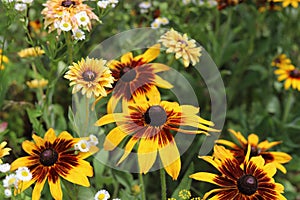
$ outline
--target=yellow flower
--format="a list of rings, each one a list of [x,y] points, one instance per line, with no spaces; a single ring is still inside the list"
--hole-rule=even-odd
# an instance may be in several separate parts
[[[9,61],[8,57],[3,55],[3,52],[1,48],[0,51],[0,70],[6,69],[5,68],[4,63],[8,63]]]
[[[45,7],[42,12],[44,16],[45,20],[45,27],[49,27],[49,32],[53,31],[53,30],[57,29],[59,35],[61,33],[62,29],[59,28],[61,23],[64,22],[70,24],[72,32],[82,27],[90,31],[92,27],[91,20],[93,19],[99,21],[98,17],[92,12],[92,8],[85,4],[83,4],[83,0],[48,0],[44,5]],[[68,29],[64,31],[69,31]]]
[[[282,2],[282,6],[285,7],[289,6],[290,4],[295,8],[297,8],[300,1],[300,0],[274,0],[274,2]]]
[[[178,195],[180,198],[185,200],[186,199],[190,199],[191,195],[191,192],[188,190],[184,189],[179,191],[179,195]]]
[[[156,73],[165,71],[169,70],[169,67],[165,65],[157,63],[148,63],[154,60],[159,55],[160,51],[160,45],[156,44],[149,48],[144,54],[133,57],[133,54],[130,52],[126,53],[121,57],[120,61],[114,60],[110,62],[109,67],[115,80],[112,96],[109,101],[107,107],[108,113],[113,112],[117,104],[121,98],[125,101],[129,101],[138,94],[145,94],[149,91],[154,87],[159,87],[169,89],[173,87],[170,83],[166,81],[156,74]]]
[[[109,132],[104,141],[104,149],[110,151],[116,148],[126,136],[130,138],[126,144],[124,153],[118,162],[119,165],[125,159],[126,159],[136,144],[139,142],[137,153],[140,173],[146,174],[153,165],[156,160],[157,154],[159,154],[162,164],[169,175],[175,180],[176,180],[179,174],[181,166],[180,155],[173,135],[170,131],[175,131],[188,134],[208,134],[207,131],[218,131],[209,127],[214,125],[213,122],[204,119],[198,116],[199,108],[189,105],[180,105],[175,102],[161,101],[160,94],[155,86],[152,90],[147,93],[149,99],[148,101],[145,95],[138,95],[126,106],[127,110],[122,113],[114,113],[105,115],[96,122],[95,126],[102,126],[116,121],[117,126]],[[194,127],[194,129],[186,128],[188,127]]]
[[[75,93],[81,90],[82,94],[87,96],[88,98],[94,97],[104,96],[108,96],[105,88],[111,88],[114,81],[114,79],[109,68],[105,66],[106,61],[102,59],[93,59],[87,58],[86,60],[82,58],[82,60],[77,63],[73,63],[73,65],[69,67],[69,71],[65,74],[64,78],[71,80],[70,86],[74,86],[72,93]]]
[[[285,67],[289,65],[291,65],[291,60],[285,55],[287,54],[281,54],[279,55],[275,58],[273,60],[271,64],[273,66],[280,67],[278,68],[282,67]]]
[[[188,40],[188,38],[186,34],[182,35],[176,31],[172,29],[163,35],[162,35],[159,41],[160,42],[167,48],[166,53],[175,53],[175,58],[177,59],[182,58],[183,63],[185,67],[188,67],[191,61],[193,66],[195,66],[199,61],[199,59],[201,55],[201,47],[197,47],[196,45],[196,41],[192,39],[193,40]]]
[[[15,160],[11,165],[11,170],[13,171],[20,167],[28,167],[28,168],[32,174],[32,180],[25,182],[24,181],[14,193],[20,193],[29,187],[34,183],[36,183],[32,193],[32,200],[36,200],[40,199],[41,192],[46,181],[48,181],[52,197],[57,200],[62,200],[62,196],[63,196],[61,187],[60,178],[61,177],[73,183],[87,187],[91,186],[87,177],[93,176],[93,167],[86,161],[84,159],[99,151],[97,147],[93,146],[89,152],[79,152],[75,154],[74,146],[81,138],[74,138],[66,131],[60,133],[60,134],[57,138],[53,129],[49,129],[45,134],[44,139],[36,135],[32,135],[34,142],[27,141],[27,140],[22,143],[22,148],[30,155]]]
[[[35,79],[34,80],[28,81],[26,83],[29,88],[45,88],[43,87],[47,86],[48,82],[48,80],[42,79],[39,80]]]
[[[3,161],[1,159],[2,158],[7,155],[9,155],[9,150],[10,152],[11,148],[6,148],[8,147],[4,148],[6,146],[7,142],[5,141],[3,141],[0,145],[0,165]]]
[[[236,6],[238,4],[243,2],[245,0],[216,0],[218,5],[218,10],[221,10],[229,6]]]
[[[285,81],[284,86],[285,90],[287,90],[291,87],[294,89],[298,89],[296,90],[300,91],[300,69],[298,68],[297,68],[291,64],[292,65],[290,65],[283,67],[280,68],[274,71],[275,74],[278,75],[277,81]]]
[[[34,57],[39,56],[45,53],[46,52],[39,47],[30,47],[32,48],[27,48],[22,50],[18,52],[19,57],[23,58],[28,57]]]
[[[291,160],[291,156],[283,152],[277,152],[267,151],[271,148],[281,143],[280,141],[270,142],[266,140],[261,142],[259,142],[259,137],[255,134],[251,133],[248,137],[248,141],[240,132],[237,132],[229,128],[229,132],[236,138],[239,143],[239,145],[227,140],[220,139],[216,141],[217,144],[221,144],[227,146],[231,148],[230,151],[239,162],[239,163],[243,163],[245,158],[245,153],[249,144],[251,145],[250,157],[257,156],[261,156],[263,157],[267,165],[267,163],[274,163],[276,167],[284,173],[286,173],[286,169],[285,168],[282,164],[289,162]]]
[[[221,188],[213,189],[204,195],[203,200],[209,199],[226,200],[235,200],[237,199],[246,200],[264,199],[287,200],[282,194],[284,190],[284,186],[274,181],[273,177],[276,172],[276,166],[272,163],[265,163],[265,160],[260,156],[249,158],[250,154],[250,145],[248,145],[246,156],[243,164],[240,164],[238,161],[228,150],[221,146],[215,145],[214,151],[215,157],[209,156],[203,156],[201,158],[216,168],[220,173],[220,175],[207,172],[200,172],[190,175],[190,178],[200,181],[202,181],[214,184]],[[216,194],[213,197],[209,198],[212,194]]]

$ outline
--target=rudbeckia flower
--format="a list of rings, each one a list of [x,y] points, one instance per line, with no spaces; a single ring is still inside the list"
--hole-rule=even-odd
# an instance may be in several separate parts
[[[287,54],[281,54],[279,55],[275,58],[273,60],[271,64],[273,66],[280,67],[278,68],[282,67],[285,67],[291,65],[291,60],[285,55]]]
[[[268,142],[270,141],[265,140],[261,142],[259,142],[259,137],[255,134],[250,134],[247,139],[239,132],[237,132],[231,129],[229,129],[229,131],[237,140],[239,144],[236,144],[230,141],[221,139],[217,140],[216,143],[219,144],[226,145],[224,146],[230,147],[230,151],[236,158],[239,162],[239,163],[243,163],[244,161],[247,150],[248,145],[250,145],[251,149],[250,153],[250,157],[256,156],[260,156],[264,159],[266,164],[269,163],[274,163],[274,164],[278,169],[284,173],[286,173],[286,169],[285,168],[282,164],[289,162],[291,160],[291,156],[286,153],[282,152],[269,151],[269,149],[281,143],[280,141]]]
[[[1,158],[2,158],[7,155],[9,155],[9,150],[10,152],[11,148],[7,148],[7,146],[5,149],[5,147],[7,143],[8,142],[4,141],[0,144],[0,165],[2,162]]]
[[[65,78],[70,80],[70,86],[74,86],[72,92],[73,94],[81,90],[82,94],[87,96],[89,99],[93,96],[97,98],[101,95],[102,96],[107,96],[106,88],[111,88],[114,81],[110,70],[106,65],[106,61],[102,59],[93,59],[87,58],[86,60],[82,58],[82,60],[77,63],[73,63],[73,65],[69,67],[69,71],[67,71],[64,77]]]
[[[121,57],[120,61],[114,60],[109,63],[109,67],[115,80],[115,85],[113,88],[112,96],[109,101],[107,108],[109,114],[114,111],[117,104],[122,97],[124,101],[128,101],[138,94],[145,94],[149,91],[154,87],[159,87],[169,89],[173,87],[170,83],[164,80],[159,76],[155,73],[166,71],[170,69],[168,66],[158,63],[148,63],[153,60],[159,55],[160,51],[160,45],[156,44],[148,49],[144,54],[133,57],[133,53],[129,52],[125,54]]]
[[[249,158],[250,154],[250,145],[248,145],[246,157],[244,163],[240,164],[239,162],[228,150],[221,146],[216,145],[214,148],[215,157],[209,156],[200,157],[209,163],[217,169],[221,174],[215,174],[207,172],[200,172],[190,175],[190,178],[200,181],[208,182],[218,186],[221,188],[213,189],[204,195],[203,200],[209,199],[224,200],[251,200],[262,199],[283,200],[287,200],[282,194],[284,190],[283,184],[275,183],[273,177],[276,172],[276,166],[272,163],[266,164],[264,159],[260,156]],[[216,194],[213,197],[209,198],[212,194]]]
[[[126,138],[130,138],[125,147],[125,150],[123,155],[118,162],[119,165],[130,153],[139,140],[139,143],[137,153],[140,173],[146,174],[153,165],[156,160],[158,154],[166,171],[173,179],[177,179],[181,166],[180,155],[173,135],[171,131],[175,131],[188,134],[207,134],[208,131],[218,131],[209,127],[214,125],[213,122],[204,119],[198,116],[199,108],[189,105],[180,105],[176,102],[161,101],[157,88],[153,88],[152,93],[147,93],[149,100],[143,95],[134,96],[134,101],[128,102],[127,110],[124,110],[123,113],[114,113],[105,115],[96,122],[95,126],[102,126],[116,121],[117,126],[109,132],[104,141],[104,149],[109,151],[113,150]],[[194,129],[186,128],[188,127],[193,127]]]
[[[23,58],[28,57],[36,57],[41,55],[45,53],[45,51],[39,47],[29,47],[31,48],[22,49],[22,50],[18,52],[19,57]]]
[[[162,35],[159,41],[160,42],[167,48],[166,53],[175,53],[175,58],[177,59],[182,58],[183,63],[185,67],[188,67],[191,62],[194,67],[199,61],[199,59],[201,55],[201,47],[197,47],[196,42],[194,39],[188,40],[188,38],[186,34],[182,35],[176,31],[172,29],[163,35]]]
[[[284,86],[285,90],[287,90],[291,87],[296,90],[300,91],[300,69],[292,65],[289,65],[285,67],[282,67],[274,71],[274,74],[278,75],[277,81],[283,81],[285,80]]]
[[[11,164],[11,171],[13,171],[20,167],[28,167],[28,168],[32,174],[32,179],[19,185],[15,193],[18,193],[23,191],[29,187],[34,183],[36,183],[32,193],[32,199],[36,200],[40,199],[41,192],[47,179],[48,181],[51,194],[55,200],[62,200],[62,196],[63,196],[61,187],[60,178],[61,177],[73,183],[87,187],[91,186],[87,177],[93,176],[93,168],[88,162],[83,160],[98,151],[98,148],[94,146],[87,152],[81,152],[75,153],[74,146],[81,138],[74,138],[66,131],[60,133],[57,138],[53,129],[49,129],[45,134],[44,139],[36,135],[32,135],[34,142],[28,141],[27,140],[22,143],[22,147],[29,156],[19,158]]]
[[[300,1],[300,0],[274,0],[274,2],[282,2],[282,6],[285,7],[289,6],[290,5],[291,5],[295,8],[297,8]]]

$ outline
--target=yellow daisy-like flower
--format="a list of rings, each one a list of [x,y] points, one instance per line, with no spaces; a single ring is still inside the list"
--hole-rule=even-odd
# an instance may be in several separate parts
[[[274,11],[278,11],[282,10],[282,7],[277,5],[276,4],[273,0],[265,0],[259,3],[258,4],[259,9],[258,7],[259,12]],[[275,64],[279,64],[275,62],[280,61],[279,59],[281,59],[280,57],[281,55],[285,55],[286,54],[282,54],[272,62],[272,66],[278,66]],[[276,60],[277,59],[279,60]]]
[[[94,97],[104,96],[108,96],[105,88],[111,88],[114,81],[114,79],[109,68],[106,65],[106,61],[102,59],[93,59],[87,58],[86,60],[82,58],[82,60],[77,63],[73,62],[73,66],[69,66],[69,71],[67,71],[64,77],[65,78],[70,80],[70,86],[74,86],[72,92],[75,93],[81,90],[82,94],[87,96],[88,98]]]
[[[102,126],[116,121],[117,126],[109,132],[104,141],[104,149],[110,151],[115,149],[123,139],[130,137],[130,138],[125,147],[125,152],[118,162],[118,164],[125,160],[139,140],[139,143],[137,153],[140,173],[146,174],[148,172],[155,162],[158,154],[163,165],[167,173],[175,180],[176,180],[179,174],[181,166],[180,155],[173,135],[171,131],[175,131],[188,134],[207,134],[208,131],[218,131],[209,127],[214,125],[213,122],[204,119],[198,116],[199,108],[189,105],[180,105],[175,102],[161,101],[159,91],[154,87],[148,94],[149,100],[143,95],[134,96],[134,101],[128,102],[127,110],[123,111],[123,113],[114,113],[105,115],[96,122],[95,126]],[[186,127],[192,127],[195,129],[188,128]]]
[[[4,70],[5,69],[5,65],[4,64],[9,62],[9,60],[7,56],[3,55],[3,52],[1,48],[0,50],[0,70]]]
[[[28,57],[34,57],[39,56],[45,53],[46,52],[39,47],[30,47],[32,48],[27,48],[22,50],[18,52],[19,57],[23,58]]]
[[[92,12],[92,8],[85,4],[83,4],[83,0],[48,0],[44,5],[45,7],[42,12],[44,16],[45,20],[45,27],[49,27],[49,32],[53,31],[53,30],[57,29],[59,35],[62,30],[59,25],[64,22],[70,24],[72,32],[82,27],[90,31],[92,27],[91,20],[95,20],[99,21],[99,18]]]
[[[7,155],[9,155],[9,151],[12,149],[7,147],[6,148],[4,147],[8,144],[7,143],[6,141],[3,141],[0,145],[0,164],[4,162],[1,160],[1,158],[2,158]]]
[[[27,140],[22,143],[22,148],[30,155],[15,160],[11,165],[11,170],[13,171],[20,167],[28,167],[28,168],[32,174],[32,179],[19,185],[15,193],[20,193],[29,187],[34,183],[36,183],[32,193],[32,200],[36,200],[40,199],[41,192],[46,181],[48,181],[52,197],[57,200],[62,200],[62,196],[63,196],[61,187],[60,178],[61,177],[73,183],[87,187],[91,186],[87,177],[93,176],[93,167],[86,161],[84,159],[99,151],[97,147],[93,146],[89,152],[81,152],[75,153],[74,146],[81,138],[74,138],[66,131],[60,133],[60,134],[57,138],[53,129],[49,129],[46,133],[44,139],[36,135],[32,135],[34,142],[27,141]]]
[[[229,6],[236,6],[238,4],[243,2],[245,0],[216,0],[218,5],[218,10],[220,10],[224,9]]]
[[[274,0],[274,2],[282,2],[282,6],[285,7],[289,6],[290,5],[291,5],[295,8],[297,8],[300,1],[300,0]]]
[[[287,54],[282,54],[278,55],[272,62],[271,65],[274,66],[281,68],[279,67],[285,67],[291,65],[291,60],[285,55]]]
[[[274,71],[274,74],[278,75],[277,81],[283,81],[285,80],[284,86],[285,90],[287,90],[291,87],[294,89],[298,89],[296,90],[300,91],[300,69],[292,65],[289,65],[285,67],[282,67]]]
[[[29,88],[43,88],[48,85],[48,80],[42,79],[39,80],[35,79],[34,80],[28,81],[26,83]]]
[[[243,163],[245,159],[245,153],[247,149],[248,145],[250,145],[251,149],[250,153],[250,157],[257,156],[262,156],[266,163],[274,163],[277,168],[284,173],[286,173],[286,169],[285,168],[282,164],[289,162],[292,158],[287,153],[281,152],[267,151],[271,148],[281,143],[280,141],[270,142],[266,140],[261,142],[259,142],[259,137],[255,134],[251,133],[248,137],[248,141],[241,133],[242,132],[237,132],[229,128],[229,132],[238,140],[239,144],[239,145],[227,140],[220,139],[216,141],[217,144],[221,144],[230,147],[230,151],[239,162],[239,163]]]
[[[228,150],[221,146],[216,145],[214,148],[215,157],[209,156],[200,157],[215,167],[221,174],[215,174],[207,172],[200,172],[190,175],[190,178],[200,181],[208,182],[218,186],[221,188],[214,189],[208,192],[204,195],[203,200],[209,199],[222,200],[251,200],[262,199],[283,200],[287,200],[282,194],[284,191],[284,186],[274,181],[273,177],[276,172],[276,166],[272,163],[265,163],[265,160],[260,156],[249,158],[250,154],[250,144],[246,150],[247,154],[244,163],[240,164],[239,162]],[[212,194],[216,194],[213,197],[209,198]]]
[[[111,69],[113,77],[115,78],[115,84],[113,88],[112,96],[109,101],[107,108],[109,114],[114,111],[117,104],[122,97],[124,101],[132,100],[132,98],[138,94],[145,94],[149,91],[154,87],[159,87],[169,89],[173,87],[170,83],[164,80],[159,76],[155,73],[166,71],[169,70],[169,67],[165,65],[157,63],[148,63],[153,60],[159,55],[160,51],[160,45],[156,44],[149,48],[144,54],[133,57],[133,53],[129,52],[125,54],[121,57],[120,61],[114,60],[110,62],[109,67]]]
[[[194,67],[199,61],[199,59],[201,55],[201,47],[197,47],[196,42],[195,40],[188,40],[188,38],[186,34],[182,35],[176,31],[172,29],[163,35],[162,35],[159,41],[160,42],[167,48],[166,53],[175,53],[175,58],[177,59],[182,58],[183,63],[185,67],[189,67],[190,61]]]

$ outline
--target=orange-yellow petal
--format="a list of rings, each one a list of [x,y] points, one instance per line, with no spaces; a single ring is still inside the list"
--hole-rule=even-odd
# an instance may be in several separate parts
[[[137,60],[135,61],[142,59],[143,62],[148,63],[152,61],[157,58],[160,53],[160,44],[156,44],[152,46],[147,50],[146,50],[144,54],[140,55],[135,57],[134,60]]]
[[[55,183],[50,179],[48,179],[49,186],[50,188],[50,192],[52,196],[55,200],[62,200],[62,194],[63,196],[62,192],[60,180],[60,179],[59,177]]]
[[[109,114],[105,115],[98,120],[96,121],[95,126],[101,126],[111,123],[115,122],[124,121],[124,115],[121,113],[111,113],[113,114]]]
[[[106,137],[103,145],[104,149],[108,151],[111,151],[118,146],[123,139],[128,135],[122,131],[121,131],[119,127],[117,127],[115,128],[109,132],[109,133]]]
[[[127,143],[124,150],[124,153],[120,159],[117,164],[118,165],[126,159],[127,157],[131,152],[136,143],[137,143],[138,139],[134,137],[132,137]]]
[[[37,181],[33,190],[32,195],[32,200],[39,200],[41,195],[41,192],[44,186],[45,182],[47,178],[45,177],[43,181],[41,182],[39,182]]]
[[[255,134],[250,134],[248,137],[248,143],[252,146],[257,146],[257,145],[259,141],[259,139],[257,135]]]
[[[54,142],[56,138],[55,132],[51,127],[45,134],[44,139],[46,141],[50,141],[48,142],[53,143]]]
[[[121,63],[131,63],[131,62],[133,58],[133,56],[131,52],[128,52],[124,54],[121,58]]]
[[[30,154],[30,155],[34,152],[32,151],[38,148],[35,144],[36,143],[31,142],[27,140],[26,139],[23,143],[22,141],[22,147],[26,153]]]
[[[142,138],[140,141],[138,149],[138,160],[140,172],[146,174],[150,169],[153,165],[156,159],[157,155],[158,142],[155,138],[149,139],[151,138]]]
[[[28,156],[24,156],[26,157],[22,157],[15,160],[11,165],[11,169],[9,170],[14,171],[17,169],[17,168],[27,166],[25,167],[32,165],[32,163],[36,162],[37,161],[32,161],[30,158],[32,157]]]

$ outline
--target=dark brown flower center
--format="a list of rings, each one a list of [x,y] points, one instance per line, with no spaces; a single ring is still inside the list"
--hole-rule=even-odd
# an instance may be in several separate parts
[[[253,194],[257,191],[258,187],[257,179],[254,176],[250,175],[244,175],[238,179],[237,184],[238,188],[241,193],[249,196]]]
[[[129,82],[135,79],[136,77],[136,72],[135,70],[130,68],[131,67],[124,67],[122,70],[120,76],[121,74],[121,79],[125,82]]]
[[[71,7],[72,5],[75,6],[76,5],[75,1],[67,0],[63,1],[62,0],[61,6],[66,7]]]
[[[89,81],[94,81],[96,77],[96,73],[94,71],[88,70],[86,71],[84,71],[82,75],[82,76],[84,80],[84,81],[91,82]]]
[[[258,156],[260,154],[261,150],[258,148],[254,146],[251,146],[250,158],[251,157]]]
[[[295,69],[291,71],[290,71],[289,75],[291,76],[289,77],[296,78],[300,78],[300,70],[299,69]]]
[[[178,42],[187,46],[188,45],[186,41],[184,40],[178,40]]]
[[[51,149],[45,149],[45,150],[41,152],[40,157],[40,161],[42,165],[47,166],[51,166],[55,164],[58,158],[58,154],[55,150]]]
[[[163,125],[166,121],[167,119],[167,115],[165,111],[161,106],[157,105],[156,106],[152,106],[145,112],[144,117],[146,123],[152,126],[159,126]]]

